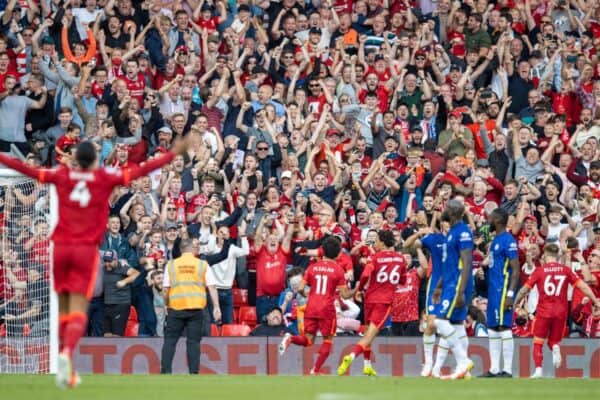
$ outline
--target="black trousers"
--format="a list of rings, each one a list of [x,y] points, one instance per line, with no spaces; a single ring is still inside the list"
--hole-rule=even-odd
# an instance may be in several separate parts
[[[419,322],[417,319],[416,321],[396,322],[392,322],[392,331],[394,336],[405,336],[409,337],[422,336],[422,334],[419,330]]]
[[[190,374],[198,374],[200,365],[200,344],[204,323],[204,316],[205,312],[203,309],[185,310],[178,310],[168,309],[161,357],[161,373],[165,374],[172,373],[172,363],[175,353],[177,343],[185,328],[186,334],[186,347],[188,367]]]

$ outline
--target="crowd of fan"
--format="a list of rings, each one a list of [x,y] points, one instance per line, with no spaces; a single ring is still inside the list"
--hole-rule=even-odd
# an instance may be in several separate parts
[[[83,139],[95,142],[103,165],[126,168],[166,151],[175,137],[192,134],[194,141],[186,156],[177,156],[171,165],[114,192],[109,205],[111,214],[98,264],[100,272],[90,310],[90,335],[123,335],[131,304],[137,312],[140,336],[161,335],[164,315],[161,287],[163,270],[178,253],[178,241],[189,236],[198,240],[198,251],[211,261],[208,283],[217,286],[224,324],[235,323],[232,288],[248,289],[249,301],[266,327],[281,325],[292,331],[302,328],[302,309],[307,300],[295,293],[302,275],[324,236],[337,235],[345,248],[340,260],[350,284],[359,278],[380,229],[392,229],[412,268],[406,284],[398,289],[390,320],[392,334],[418,335],[429,266],[428,254],[407,245],[436,225],[446,200],[460,197],[467,206],[467,217],[477,239],[474,261],[475,294],[468,321],[472,335],[485,335],[487,245],[491,242],[487,214],[499,206],[511,213],[509,229],[518,240],[522,283],[539,264],[542,244],[560,243],[564,261],[600,291],[600,81],[600,6],[593,0],[466,0],[323,0],[319,1],[129,0],[2,0],[0,23],[0,151],[20,152],[33,165],[71,164],[73,148]],[[39,301],[26,300],[27,286],[47,276],[45,265],[23,255],[43,252],[48,228],[43,218],[6,219],[0,281],[0,318],[13,325],[43,311]],[[572,295],[571,330],[580,336],[600,336],[599,315],[576,290]],[[354,333],[360,330],[360,302],[338,300],[338,332]],[[513,327],[516,335],[527,336],[537,300],[534,294]],[[7,193],[14,207],[46,195],[38,186],[22,193]]]

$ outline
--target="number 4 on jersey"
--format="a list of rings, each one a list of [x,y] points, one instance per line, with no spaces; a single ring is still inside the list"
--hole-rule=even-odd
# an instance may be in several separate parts
[[[79,181],[75,186],[69,196],[69,200],[78,203],[82,208],[87,207],[91,199],[91,195],[85,181]]]

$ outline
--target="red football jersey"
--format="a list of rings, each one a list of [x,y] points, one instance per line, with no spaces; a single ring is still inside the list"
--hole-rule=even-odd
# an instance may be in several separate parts
[[[126,84],[129,92],[129,96],[137,100],[140,108],[143,108],[144,89],[146,85],[145,80],[143,74],[139,73],[135,80],[130,79],[126,76],[122,77],[123,80]]]
[[[256,257],[257,287],[257,296],[278,296],[285,289],[286,283],[286,268],[288,255],[280,245],[275,255],[268,252],[266,246],[263,245],[259,250]]]
[[[558,317],[562,318],[566,316],[568,311],[568,301],[567,297],[569,284],[574,285],[580,280],[572,271],[569,267],[558,263],[552,262],[535,269],[533,273],[525,285],[530,288],[537,287],[539,295],[538,305],[536,311],[536,316],[549,318]]]
[[[396,288],[393,299],[391,313],[390,313],[392,322],[405,322],[419,320],[419,291],[421,283],[421,279],[416,268],[408,272],[406,282]]]
[[[305,318],[330,319],[335,318],[336,314],[334,303],[336,292],[340,286],[345,286],[344,271],[337,262],[328,260],[321,260],[311,264],[305,273],[304,280],[310,287],[310,291],[305,312]]]
[[[363,277],[368,277],[369,284],[365,296],[365,303],[384,303],[391,304],[396,290],[397,286],[405,282],[407,267],[405,258],[401,253],[394,251],[380,251],[373,255],[363,271]]]
[[[106,167],[88,171],[72,169],[62,165],[52,169],[37,169],[13,158],[0,154],[0,163],[18,171],[43,183],[54,184],[58,195],[58,222],[52,234],[52,241],[63,244],[98,244],[102,241],[108,218],[108,200],[113,188],[118,185],[127,185],[132,181],[170,162],[174,157],[174,153],[170,152],[148,162],[141,166],[128,169],[122,169]]]

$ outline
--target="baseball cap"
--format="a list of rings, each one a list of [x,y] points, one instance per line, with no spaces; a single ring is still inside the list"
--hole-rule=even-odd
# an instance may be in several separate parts
[[[107,250],[106,249],[103,253],[102,258],[104,262],[109,262],[113,261],[118,260],[118,255],[116,251],[111,249]]]
[[[462,112],[456,109],[452,111],[448,114],[451,117],[458,118],[458,119],[462,118]]]
[[[188,47],[183,45],[182,46],[178,46],[175,51],[178,52],[182,52],[186,54],[190,53],[189,52]]]
[[[167,231],[173,229],[177,230],[178,229],[178,225],[175,223],[171,222],[167,222],[165,225],[165,231]]]
[[[42,38],[42,42],[41,40],[42,45],[49,44],[51,45],[55,45],[55,41],[51,36],[47,35]]]
[[[331,128],[332,129],[328,129],[326,133],[326,136],[334,135],[339,136],[341,135],[341,132],[339,130]]]
[[[450,69],[450,71],[456,71],[454,70],[461,72],[462,72],[462,68],[459,64],[453,63],[455,64],[451,64]]]
[[[288,170],[281,172],[281,179],[291,179],[292,175],[292,172]]]
[[[162,133],[160,132],[171,134],[173,133],[171,129],[167,126],[162,126],[162,127],[158,129],[158,133]]]
[[[313,27],[309,30],[309,34],[317,34],[321,35],[322,33],[321,29],[317,27]]]
[[[528,215],[524,218],[524,222],[525,221],[529,220],[537,223],[537,221],[536,217],[530,214]]]
[[[385,56],[382,54],[377,54],[375,57],[375,61],[385,60]]]

